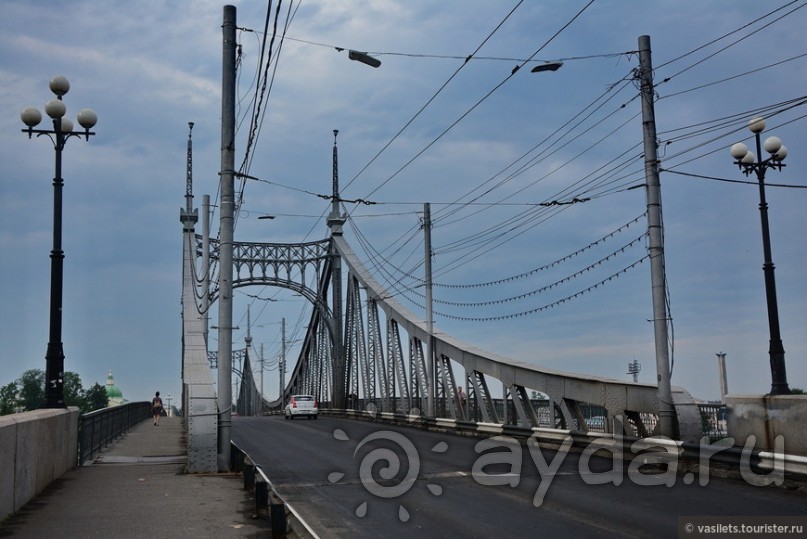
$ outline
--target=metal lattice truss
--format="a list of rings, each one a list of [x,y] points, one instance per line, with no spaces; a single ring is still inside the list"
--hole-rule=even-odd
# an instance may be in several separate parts
[[[292,375],[296,393],[316,393],[319,398],[329,399],[331,383],[331,361],[335,330],[333,315],[325,297],[331,275],[331,241],[326,239],[312,242],[289,244],[249,242],[235,242],[233,246],[233,289],[255,285],[274,286],[289,289],[308,299],[314,306],[311,323],[304,341],[303,352],[319,359],[311,362],[301,361]],[[247,355],[240,358],[234,350],[233,364],[243,365],[237,403],[238,413],[242,415],[254,415],[263,411],[266,404],[257,388]],[[219,241],[211,238],[209,242],[209,261],[214,262],[219,260]],[[196,235],[196,257],[202,259],[204,244],[202,236]],[[218,287],[215,283],[209,293],[210,305],[219,297]],[[211,368],[215,368],[215,352],[210,352]],[[318,284],[316,290],[309,285],[311,275]],[[277,407],[282,398],[268,405]],[[325,387],[314,392],[314,387]]]
[[[311,242],[289,244],[249,242],[235,242],[233,246],[233,288],[255,285],[277,286],[290,289],[306,297],[315,305],[319,305],[317,291],[306,285],[308,275],[314,274],[318,277],[323,270],[324,263],[329,259],[330,239]],[[217,239],[210,238],[209,255],[211,262],[219,260],[219,243]],[[197,234],[196,239],[197,257],[201,258],[203,253],[203,237]],[[219,291],[215,281],[209,293],[211,304],[218,298]]]
[[[543,369],[486,352],[436,330],[430,336],[425,320],[405,308],[366,270],[340,233],[330,239],[300,244],[235,243],[233,287],[253,285],[281,286],[300,293],[315,305],[301,351],[283,394],[311,393],[326,407],[421,415],[432,409],[436,417],[535,427],[563,428],[585,432],[592,429],[591,415],[595,415],[594,430],[623,431],[630,435],[647,436],[652,433],[658,407],[656,386]],[[255,382],[251,375],[242,377],[242,388],[239,394],[239,413],[260,413],[266,408],[282,408],[284,397],[268,403],[255,395]],[[210,260],[218,260],[218,242],[210,241]],[[196,236],[196,257],[201,257],[201,238]],[[316,289],[306,284],[310,275],[316,276]],[[344,292],[342,296],[342,267],[346,275]],[[502,397],[495,397],[491,389],[500,390]],[[210,295],[215,299],[219,291],[213,290]]]
[[[429,359],[424,352],[431,336],[433,346],[434,412],[439,417],[536,427],[557,427],[586,432],[591,428],[591,415],[602,416],[601,430],[613,431],[615,424],[624,427],[629,434],[647,436],[651,433],[658,408],[657,387],[592,376],[551,371],[486,352],[438,331],[430,336],[424,319],[407,310],[386,291],[363,266],[341,235],[333,235],[333,248],[347,274],[344,304],[343,361],[337,360],[329,327],[335,327],[332,320],[329,325],[321,313],[340,312],[340,308],[315,309],[302,352],[289,381],[288,393],[313,393],[322,403],[339,402],[338,393],[342,394],[346,408],[421,415],[427,408]],[[327,302],[331,265],[321,275],[317,302]],[[494,398],[491,391],[493,380],[500,386],[504,398]]]

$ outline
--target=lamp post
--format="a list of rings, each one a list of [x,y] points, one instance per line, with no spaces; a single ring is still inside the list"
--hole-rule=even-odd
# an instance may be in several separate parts
[[[28,128],[21,130],[31,138],[34,133],[38,136],[47,135],[54,144],[55,158],[53,221],[53,247],[50,255],[51,263],[50,315],[49,341],[46,354],[45,393],[45,408],[64,408],[64,356],[62,338],[63,265],[64,253],[62,249],[62,190],[64,182],[61,176],[62,160],[62,152],[67,139],[84,136],[87,141],[94,133],[89,130],[97,123],[97,115],[91,109],[82,109],[77,116],[78,123],[84,128],[84,132],[74,132],[72,120],[65,118],[66,106],[61,98],[69,91],[70,86],[68,80],[62,76],[56,76],[50,80],[49,87],[56,97],[45,104],[45,112],[52,119],[53,129],[33,129],[42,121],[42,115],[38,109],[31,107],[24,109],[21,114],[21,119]]]
[[[768,169],[780,170],[785,166],[782,162],[788,151],[777,136],[768,137],[762,145],[760,133],[765,129],[765,120],[759,116],[749,121],[749,129],[754,133],[757,154],[750,151],[744,143],[737,143],[732,146],[730,152],[739,168],[747,177],[754,172],[758,180],[760,200],[759,207],[760,211],[764,258],[763,270],[764,274],[770,338],[769,351],[772,382],[770,395],[790,394],[786,376],[785,355],[780,333],[777,298],[775,283],[774,266],[772,259],[767,205],[764,186],[765,174]],[[757,161],[757,155],[761,157],[763,147],[770,156],[766,159]]]
[[[168,403],[168,407],[167,416],[169,417],[173,417],[171,405],[172,398],[170,392],[168,395],[167,393],[166,399]]]

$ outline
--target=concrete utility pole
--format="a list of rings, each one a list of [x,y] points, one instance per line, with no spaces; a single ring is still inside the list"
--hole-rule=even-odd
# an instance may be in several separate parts
[[[218,333],[218,417],[217,460],[219,472],[228,472],[230,465],[230,440],[232,397],[232,333],[233,285],[234,180],[235,90],[236,28],[236,6],[226,5],[223,10],[222,114],[220,188],[221,196],[220,219],[219,316]]]
[[[260,402],[259,415],[263,414],[264,387],[264,369],[265,365],[264,352],[264,345],[265,344],[261,343],[260,348],[260,364],[261,368],[260,377]]]
[[[651,280],[658,390],[658,410],[659,434],[672,438],[677,438],[677,420],[672,399],[668,333],[668,317],[666,305],[666,282],[664,258],[663,230],[659,168],[654,110],[654,92],[650,37],[645,35],[638,38],[640,67],[638,74],[641,84],[641,93],[643,128],[649,244],[648,249],[651,268]]]
[[[435,362],[433,329],[433,297],[432,264],[431,229],[430,203],[424,203],[424,204],[424,219],[423,223],[424,231],[425,257],[425,285],[428,340],[426,350],[427,381],[428,387],[426,417],[435,417]]]
[[[720,399],[722,403],[725,403],[725,397],[728,393],[727,379],[726,364],[725,360],[726,358],[726,354],[722,352],[715,354],[717,355],[718,371],[720,387]]]
[[[202,321],[202,330],[206,344],[208,342],[209,325],[210,317],[209,313],[210,301],[210,254],[210,195],[203,195],[202,235],[202,296],[201,300],[203,312]]]
[[[628,363],[628,369],[627,374],[632,375],[634,383],[638,383],[638,373],[641,372],[641,365],[638,361],[634,359],[632,363]]]
[[[245,338],[245,359],[244,364],[242,367],[242,378],[244,378],[247,372],[247,368],[250,367],[250,372],[252,371],[251,366],[249,351],[252,345],[251,326],[251,320],[250,305],[247,305],[247,330]],[[253,398],[249,399],[251,410],[248,410],[246,415],[256,415],[255,412],[256,402],[253,394]],[[250,388],[248,394],[252,394],[251,388],[254,388],[254,372],[252,375],[252,383],[245,385]]]
[[[285,373],[286,351],[285,322],[285,316],[281,321],[281,355],[279,363],[280,385],[280,391],[281,403],[285,406]]]

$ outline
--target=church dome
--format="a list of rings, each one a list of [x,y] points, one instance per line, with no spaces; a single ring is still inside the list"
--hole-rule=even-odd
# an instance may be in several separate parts
[[[106,383],[105,388],[110,404],[118,404],[123,401],[123,396],[122,392],[115,384],[113,376],[111,370],[108,375]]]

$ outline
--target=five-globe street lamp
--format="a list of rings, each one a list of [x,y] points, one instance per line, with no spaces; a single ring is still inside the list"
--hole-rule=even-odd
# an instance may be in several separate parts
[[[56,98],[47,102],[44,108],[46,113],[52,120],[52,129],[33,129],[42,121],[42,114],[38,109],[31,107],[24,109],[21,114],[22,122],[28,127],[21,132],[27,133],[30,139],[33,134],[48,136],[54,144],[55,158],[53,221],[53,247],[50,255],[51,263],[50,317],[49,340],[46,353],[45,392],[45,408],[64,408],[64,356],[62,338],[63,265],[64,253],[62,249],[62,190],[64,183],[61,173],[62,163],[62,151],[67,140],[71,137],[85,137],[86,141],[94,133],[89,130],[97,123],[97,116],[91,109],[80,110],[76,118],[85,131],[74,132],[72,121],[65,117],[66,107],[61,98],[69,91],[70,85],[67,79],[61,75],[50,79],[49,86]]]
[[[758,180],[760,199],[759,205],[761,221],[764,257],[763,271],[764,275],[770,336],[769,353],[772,378],[771,395],[790,394],[786,376],[785,355],[780,333],[777,298],[775,283],[774,266],[772,259],[768,215],[768,207],[765,195],[765,174],[768,169],[780,170],[785,166],[782,162],[787,155],[787,150],[778,137],[770,136],[762,144],[760,134],[765,128],[765,120],[759,116],[749,121],[749,128],[755,135],[756,155],[743,143],[736,143],[731,147],[730,152],[739,168],[747,177],[754,172]],[[766,159],[761,159],[763,147],[770,156]]]

